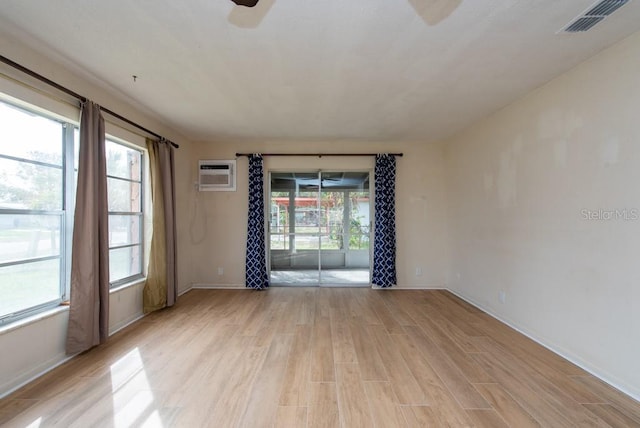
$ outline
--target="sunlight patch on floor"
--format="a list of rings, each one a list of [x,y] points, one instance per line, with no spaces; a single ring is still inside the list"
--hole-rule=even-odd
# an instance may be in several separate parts
[[[124,427],[139,426],[142,418],[151,412],[150,416],[145,420],[145,425],[157,427],[161,427],[162,423],[157,410],[152,408],[154,401],[154,396],[151,389],[138,348],[137,347],[110,366],[113,397],[114,421],[114,427]]]
[[[39,428],[42,422],[42,417],[40,417],[34,421],[25,427],[28,428]]]

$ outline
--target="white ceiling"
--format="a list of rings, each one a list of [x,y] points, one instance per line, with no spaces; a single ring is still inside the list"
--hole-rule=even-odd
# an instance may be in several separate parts
[[[305,140],[433,141],[445,138],[511,102],[619,40],[640,29],[640,1],[632,1],[587,33],[556,34],[573,18],[590,7],[594,0],[262,0],[255,9],[240,8],[227,0],[55,0],[2,0],[0,7],[0,28],[44,54],[71,64],[100,79],[124,97],[129,97],[193,141],[212,141],[224,139]]]

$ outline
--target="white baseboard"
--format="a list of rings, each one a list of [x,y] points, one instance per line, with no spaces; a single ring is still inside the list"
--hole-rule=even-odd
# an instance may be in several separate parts
[[[178,292],[178,297],[179,297],[187,293],[193,289],[193,284],[190,284],[186,289]]]
[[[110,331],[109,336],[111,336],[123,329],[145,317],[147,315],[141,312],[140,312],[119,323],[115,324]]]
[[[245,289],[249,290],[251,289],[244,286],[246,285],[238,284],[217,284],[199,283],[195,283],[193,284],[192,285],[192,289]]]
[[[437,290],[447,290],[445,287],[441,286],[428,286],[424,285],[426,286],[394,286],[385,288],[377,287],[373,287],[371,288],[382,290]]]
[[[574,364],[594,376],[637,401],[640,401],[640,395],[634,393],[627,388],[619,384],[621,383],[611,379],[614,377],[609,375],[603,370],[597,368],[577,356],[565,351],[561,350],[555,345],[547,343],[542,339],[536,336],[514,322],[497,315],[491,309],[487,308],[471,299],[454,290],[446,288],[450,292],[466,302],[474,306],[501,322],[534,341],[545,348]]]
[[[330,285],[332,284],[323,285],[319,288],[325,287],[326,288],[371,288],[379,290],[449,290],[443,286],[399,286],[395,285],[391,287],[383,288],[374,285],[364,284],[357,284],[353,285],[345,284]],[[244,289],[251,290],[244,285],[240,284],[218,284],[198,283],[194,283],[188,290],[197,289]],[[316,285],[281,285],[275,284],[270,287],[286,288],[305,287],[319,287]]]
[[[63,353],[59,354],[25,373],[13,379],[7,384],[0,386],[0,391],[4,391],[0,395],[0,399],[1,399],[11,394],[31,382],[42,376],[75,357],[76,355],[67,356],[67,355]]]
[[[40,364],[34,368],[12,380],[9,385],[0,386],[0,391],[4,391],[0,395],[0,399],[11,394],[27,384],[33,381],[75,357],[76,355],[67,356],[66,354],[62,353]],[[146,315],[142,313],[140,313],[120,323],[113,326],[109,334],[111,336],[121,330],[141,319]]]
[[[497,315],[491,310],[456,291],[445,287],[417,287],[396,286],[385,289],[375,288],[379,290],[446,290],[529,338],[554,353],[571,362],[616,389],[640,402],[640,395],[633,393],[616,381],[612,380],[610,375],[578,357],[560,349],[552,344],[547,343],[514,322]],[[0,400],[22,387],[75,357],[59,354],[11,381],[9,385],[0,385]],[[182,295],[194,289],[222,289],[251,290],[241,285],[227,285],[195,283],[178,295]],[[145,317],[144,313],[139,313],[134,316],[114,326],[110,336]]]

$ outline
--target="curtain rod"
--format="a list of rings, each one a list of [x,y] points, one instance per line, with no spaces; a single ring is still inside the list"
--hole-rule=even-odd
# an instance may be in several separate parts
[[[0,61],[5,64],[10,66],[44,83],[79,100],[82,104],[89,99],[39,74],[34,71],[19,64],[0,54]],[[176,148],[179,148],[179,145],[144,127],[100,105],[100,110],[114,117],[159,139],[163,139],[167,141]]]
[[[286,156],[309,157],[337,156],[376,156],[376,153],[261,153],[261,156]],[[250,156],[256,153],[236,153],[236,157]],[[402,157],[404,153],[386,153],[390,156]]]

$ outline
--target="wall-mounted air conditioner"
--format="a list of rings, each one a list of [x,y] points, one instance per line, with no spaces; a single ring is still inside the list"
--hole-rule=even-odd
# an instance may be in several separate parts
[[[236,160],[199,160],[199,178],[198,187],[199,191],[236,191]]]

